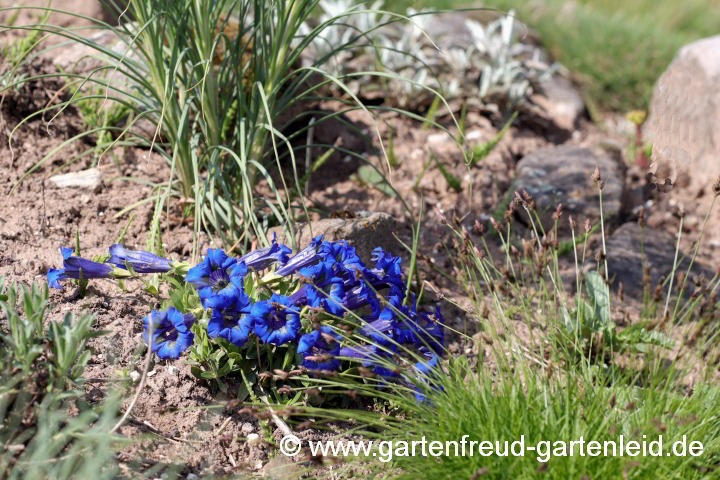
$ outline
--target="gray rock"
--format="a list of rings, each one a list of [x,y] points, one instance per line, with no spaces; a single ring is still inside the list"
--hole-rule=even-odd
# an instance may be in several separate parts
[[[584,101],[580,93],[575,87],[569,79],[557,74],[552,76],[540,83],[539,88],[540,92],[531,96],[531,100],[542,109],[550,120],[558,127],[565,130],[571,131],[575,130],[579,121],[585,114],[586,109]]]
[[[425,28],[425,32],[440,49],[446,49],[450,47],[465,47],[473,43],[473,37],[466,23],[468,18],[463,12],[447,12],[432,15],[432,19]],[[423,16],[417,16],[418,22],[422,24]]]
[[[693,205],[702,215],[708,210],[713,197],[712,184],[720,175],[720,158],[718,148],[720,144],[720,131],[717,127],[720,122],[720,91],[717,87],[720,82],[720,35],[694,42],[682,48],[658,82],[653,94],[650,113],[646,128],[647,137],[653,141],[652,161],[657,163],[659,182],[669,177],[673,179],[672,196],[688,205]],[[720,209],[715,209],[710,220],[711,225],[720,223]],[[710,240],[720,239],[720,228],[707,231]]]
[[[81,188],[95,188],[101,185],[102,181],[102,174],[99,168],[90,168],[90,169],[58,175],[50,177],[49,181],[59,188],[68,188],[72,187]]]
[[[643,229],[634,222],[622,225],[607,239],[606,244],[608,260],[608,270],[612,287],[618,289],[621,282],[626,294],[635,300],[642,301],[644,289],[643,257],[649,268],[650,272],[650,293],[653,294],[655,286],[665,277],[671,274],[675,260],[676,238],[668,233],[647,227]],[[712,271],[695,261],[690,276],[698,276],[703,275],[708,279],[712,278]],[[681,250],[678,255],[678,266],[677,271],[687,271],[689,260]],[[690,295],[695,287],[688,283],[685,293]]]
[[[300,249],[306,246],[314,236],[324,235],[325,240],[346,240],[357,249],[359,255],[363,261],[370,262],[372,249],[380,247],[399,255],[399,244],[393,235],[397,224],[393,217],[385,213],[371,213],[367,212],[358,214],[356,218],[343,219],[337,218],[324,219],[314,222],[297,224],[296,241]],[[291,245],[290,241],[282,227],[271,228],[271,233],[277,233],[278,241]]]
[[[600,170],[602,178],[605,182],[603,193],[603,210],[606,221],[610,224],[619,218],[624,188],[625,169],[621,162],[603,150],[572,146],[559,146],[539,150],[522,158],[517,166],[516,177],[509,194],[514,191],[524,189],[534,197],[540,217],[546,230],[553,225],[552,215],[559,202],[563,205],[565,216],[558,225],[561,234],[570,232],[566,215],[571,214],[579,224],[587,218],[594,223],[600,220],[600,210],[598,190],[591,177],[596,167]],[[525,212],[520,212],[521,218],[526,218]]]

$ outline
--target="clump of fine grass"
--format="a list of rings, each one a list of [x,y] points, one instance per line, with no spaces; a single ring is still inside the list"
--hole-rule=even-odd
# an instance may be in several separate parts
[[[523,457],[505,456],[445,456],[440,459],[424,457],[397,457],[394,464],[400,469],[399,478],[580,478],[584,475],[594,478],[710,478],[717,467],[720,422],[712,406],[720,400],[720,386],[699,383],[689,395],[675,390],[671,376],[658,375],[656,381],[645,388],[635,388],[630,377],[622,385],[604,386],[602,374],[594,378],[586,378],[583,371],[556,372],[550,367],[539,369],[519,360],[514,364],[501,367],[493,374],[486,370],[473,371],[462,360],[450,363],[447,374],[438,380],[443,390],[429,393],[429,402],[421,404],[408,402],[402,406],[411,417],[398,428],[392,428],[392,439],[412,440],[460,441],[465,434],[468,440],[500,443],[502,452],[504,441],[510,444],[523,438],[527,447],[546,441],[537,452],[525,452]],[[664,450],[661,456],[627,457],[580,456],[577,452],[572,456],[553,456],[549,445],[558,440],[568,442],[572,440],[618,441],[621,434],[628,440],[652,441],[663,435]],[[697,457],[664,456],[670,445],[683,437],[704,443],[704,453]]]
[[[60,72],[43,76],[61,78],[72,97],[34,113],[14,128],[39,116],[52,119],[69,106],[78,105],[92,127],[62,145],[93,135],[99,143],[92,149],[97,163],[117,147],[140,147],[157,153],[171,168],[167,181],[154,185],[154,194],[129,204],[118,216],[144,203],[155,203],[156,213],[149,245],[156,249],[160,215],[172,208],[193,221],[195,231],[209,231],[226,246],[247,247],[257,238],[264,243],[266,229],[274,225],[291,225],[298,215],[309,216],[301,194],[315,167],[307,161],[303,172],[295,155],[307,151],[306,141],[310,128],[321,128],[326,120],[343,121],[343,112],[360,109],[369,114],[372,109],[347,90],[345,76],[332,76],[322,68],[333,56],[351,48],[367,32],[357,31],[338,45],[330,45],[322,56],[308,61],[303,51],[327,29],[364,10],[355,8],[311,25],[308,21],[317,10],[320,0],[284,0],[269,3],[261,0],[182,2],[163,0],[118,2],[107,0],[107,7],[120,19],[117,26],[91,19],[92,28],[108,33],[112,41],[84,37],[71,28],[43,23],[7,27],[21,31],[61,37],[88,48],[93,54],[83,60],[91,65],[89,73]],[[339,111],[328,114],[316,108],[330,85],[348,94]],[[313,151],[323,160],[323,147],[359,158],[360,154],[336,146],[314,144]],[[56,148],[25,173],[30,175],[63,149]],[[118,107],[106,115],[88,111],[98,104],[101,109]],[[268,195],[258,195],[256,186],[266,184]],[[48,51],[38,48],[26,61]],[[139,125],[150,122],[150,136]],[[84,151],[66,161],[71,162],[88,154]],[[381,72],[385,78],[398,78],[391,72]],[[46,7],[32,11],[55,12]],[[11,12],[23,6],[0,9]],[[289,229],[289,238],[294,242],[293,230]]]

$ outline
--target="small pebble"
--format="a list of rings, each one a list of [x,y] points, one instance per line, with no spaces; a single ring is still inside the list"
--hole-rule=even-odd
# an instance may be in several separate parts
[[[186,480],[197,480],[199,478],[196,474],[192,473],[190,473],[186,476]]]
[[[180,370],[176,367],[171,365],[171,366],[168,367],[168,373],[172,375],[179,375]]]
[[[254,432],[255,428],[252,423],[246,422],[241,426],[241,431],[242,435],[247,436],[252,433]]]
[[[154,377],[152,376],[156,375],[157,371],[155,370],[153,370],[149,372],[147,376],[150,377]]]
[[[250,445],[258,445],[260,442],[260,436],[256,433],[251,433],[247,435],[247,443]]]
[[[138,383],[141,377],[141,375],[140,373],[136,371],[131,371],[133,372],[130,372],[129,376],[133,383]]]

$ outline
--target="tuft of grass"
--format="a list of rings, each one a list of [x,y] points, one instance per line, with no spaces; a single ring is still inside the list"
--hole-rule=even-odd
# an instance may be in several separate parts
[[[220,0],[216,1],[132,0],[128,2],[106,0],[108,8],[120,18],[118,27],[93,19],[93,28],[110,33],[116,45],[110,47],[83,36],[71,28],[42,23],[7,28],[63,38],[90,48],[94,67],[88,75],[65,72],[45,75],[62,78],[73,93],[70,99],[37,112],[19,125],[41,115],[55,116],[71,105],[79,105],[92,127],[64,144],[92,135],[99,138],[100,157],[117,146],[136,146],[154,151],[167,162],[171,172],[167,181],[153,186],[156,192],[127,206],[118,215],[151,201],[157,206],[153,230],[157,233],[162,210],[177,209],[194,222],[195,231],[206,230],[227,246],[248,247],[256,238],[264,244],[266,229],[273,225],[290,226],[298,215],[309,216],[303,197],[293,195],[304,190],[297,155],[306,156],[308,131],[331,119],[341,119],[344,112],[360,109],[372,117],[372,111],[387,107],[366,107],[344,84],[354,75],[334,76],[321,68],[332,58],[353,47],[367,33],[360,31],[336,45],[330,45],[324,55],[309,62],[303,51],[325,31],[355,15],[368,15],[359,5],[319,22],[310,21],[321,0]],[[348,94],[339,111],[326,114],[314,110],[313,105],[330,97],[329,91],[335,89]],[[87,110],[96,104],[117,106],[128,115],[123,122],[114,112],[94,116]],[[25,173],[26,177],[49,161],[61,148],[56,148]],[[150,138],[136,127],[141,120],[155,127]],[[332,145],[310,145],[319,156],[337,147]],[[387,78],[403,79],[390,72],[362,72],[364,76],[377,74]],[[271,193],[261,196],[256,193],[255,186],[265,184]],[[394,21],[406,19],[402,15],[389,14]],[[294,243],[293,228],[288,228],[289,239]],[[48,8],[36,8],[41,13],[55,12]],[[404,111],[418,122],[426,120]],[[8,13],[22,7],[1,8]],[[343,153],[360,158],[358,151]],[[153,234],[151,248],[155,247],[157,235]]]
[[[527,451],[520,458],[511,455],[486,457],[479,454],[477,446],[473,456],[413,457],[396,457],[395,465],[400,471],[396,478],[556,478],[651,478],[694,479],[711,478],[720,460],[720,418],[713,407],[720,399],[720,386],[699,383],[689,395],[676,391],[668,377],[661,378],[646,388],[635,388],[630,379],[610,387],[602,386],[603,376],[587,379],[579,371],[553,379],[551,371],[534,369],[521,361],[515,370],[501,368],[494,374],[484,369],[474,372],[462,358],[449,364],[448,373],[438,380],[444,390],[430,392],[428,403],[404,402],[403,408],[411,417],[397,429],[393,429],[391,438],[406,441],[430,440],[459,442],[465,436],[470,441],[500,443],[501,450],[522,438],[525,446],[539,446],[536,452]],[[645,456],[579,456],[577,445],[573,456],[552,455],[556,441],[593,440],[603,445],[606,441],[618,442],[621,434],[625,440],[654,441],[663,436],[663,452],[661,457]],[[672,444],[683,439],[702,442],[705,452],[700,456],[665,456]]]

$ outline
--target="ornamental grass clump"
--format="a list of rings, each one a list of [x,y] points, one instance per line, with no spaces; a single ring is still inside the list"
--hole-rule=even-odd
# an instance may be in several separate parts
[[[312,173],[336,150],[365,162],[362,153],[319,142],[307,142],[315,128],[322,128],[323,122],[339,122],[351,127],[343,114],[361,109],[373,123],[374,135],[381,141],[376,115],[388,107],[366,104],[345,85],[359,75],[380,77],[400,83],[409,79],[387,69],[336,74],[324,67],[334,59],[341,63],[368,32],[355,30],[341,38],[331,33],[356,17],[370,14],[364,9],[337,10],[332,17],[324,15],[319,23],[312,20],[320,8],[321,0],[127,0],[102,0],[109,13],[118,19],[115,24],[54,8],[18,6],[0,7],[0,14],[35,16],[58,14],[90,25],[81,29],[45,22],[8,27],[13,33],[40,36],[26,62],[43,55],[58,56],[57,49],[72,43],[88,53],[62,71],[5,80],[3,87],[10,90],[31,81],[53,77],[59,79],[72,94],[60,102],[60,96],[18,123],[8,137],[12,138],[24,124],[42,118],[51,122],[67,108],[76,107],[82,114],[87,127],[42,158],[24,173],[22,180],[48,163],[70,143],[95,143],[76,154],[67,154],[65,166],[92,154],[96,165],[119,148],[140,148],[168,166],[166,179],[153,184],[153,193],[126,206],[118,217],[147,202],[156,205],[152,230],[160,230],[159,214],[169,207],[193,223],[195,233],[205,230],[225,245],[248,246],[272,225],[290,225],[299,217],[308,217],[303,195]],[[330,113],[320,105],[335,98],[327,90],[343,91],[349,96]],[[298,159],[305,157],[310,146],[318,156],[301,165]],[[420,120],[415,114],[395,108],[395,112]],[[408,21],[404,16],[387,13],[395,21]],[[64,42],[47,46],[46,39],[53,38]],[[272,191],[270,195],[256,191],[259,185]],[[364,22],[365,30],[378,28],[372,23]],[[322,43],[322,52],[310,47]],[[92,28],[94,36],[83,35]],[[431,125],[447,130],[432,120]]]
[[[427,312],[418,308],[415,296],[407,294],[401,259],[380,248],[373,250],[372,267],[367,267],[347,241],[326,241],[319,235],[294,256],[289,248],[272,238],[269,245],[236,259],[220,249],[209,249],[203,260],[196,265],[168,260],[148,252],[130,250],[120,245],[112,245],[106,257],[93,261],[71,256],[64,257],[64,272],[69,271],[70,262],[80,265],[77,275],[58,275],[54,269],[47,273],[51,286],[59,288],[62,280],[97,278],[134,278],[143,273],[158,273],[170,292],[161,309],[152,311],[144,320],[144,341],[160,360],[174,360],[186,353],[196,377],[215,381],[221,389],[227,388],[227,377],[241,379],[250,395],[254,385],[262,389],[271,377],[277,392],[293,392],[293,386],[306,387],[310,384],[351,387],[358,384],[382,387],[393,384],[421,399],[444,350],[444,323],[439,308]]]

